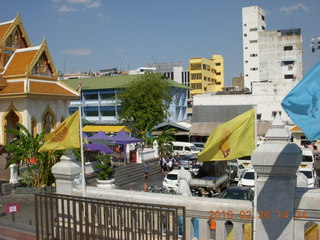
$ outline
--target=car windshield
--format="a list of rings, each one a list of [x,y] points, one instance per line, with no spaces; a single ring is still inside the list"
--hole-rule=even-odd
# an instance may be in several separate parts
[[[247,200],[249,199],[248,194],[249,193],[243,190],[227,190],[222,194],[222,198],[235,199],[240,199]]]
[[[312,156],[302,156],[302,162],[312,162]]]
[[[196,146],[192,146],[189,148],[193,151],[198,151],[198,148]]]
[[[178,179],[178,175],[176,174],[167,174],[167,179],[172,180],[177,180]]]
[[[300,172],[304,174],[307,178],[312,178],[312,172],[310,171],[305,171],[301,170]]]
[[[243,177],[243,178],[251,180],[254,180],[254,172],[246,172]]]
[[[181,161],[193,160],[196,160],[196,156],[194,155],[187,155],[183,157],[182,156]]]
[[[204,148],[204,144],[198,143],[194,143],[194,145],[198,148]]]

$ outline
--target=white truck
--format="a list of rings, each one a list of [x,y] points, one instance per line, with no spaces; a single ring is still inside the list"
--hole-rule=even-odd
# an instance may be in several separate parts
[[[225,188],[229,187],[230,183],[230,176],[229,167],[227,163],[227,161],[213,161],[209,162],[203,162],[203,167],[200,171],[199,173],[199,177],[195,178],[192,178],[191,182],[190,183],[190,188],[204,188],[210,190],[211,190],[215,193],[219,193],[220,192]]]

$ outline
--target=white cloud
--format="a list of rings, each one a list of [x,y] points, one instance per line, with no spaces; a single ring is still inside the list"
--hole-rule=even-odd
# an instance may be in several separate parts
[[[103,22],[106,18],[104,14],[102,13],[98,13],[98,15]]]
[[[303,4],[302,3],[298,3],[289,7],[283,7],[279,10],[285,12],[286,14],[290,14],[293,11],[298,10],[302,10],[306,12],[309,11],[309,8]]]
[[[101,0],[52,0],[52,1],[55,5],[58,8],[59,12],[66,12],[77,11],[80,9],[87,9],[98,8],[102,5]]]
[[[66,49],[68,50],[63,50],[63,52],[61,52],[65,55],[69,55],[82,56],[87,56],[91,54],[92,53],[92,49]]]
[[[120,48],[119,49],[118,47],[117,52],[125,54],[126,52],[124,49]]]
[[[59,7],[58,10],[60,12],[74,12],[78,10],[78,9],[68,6],[64,5],[63,5]]]

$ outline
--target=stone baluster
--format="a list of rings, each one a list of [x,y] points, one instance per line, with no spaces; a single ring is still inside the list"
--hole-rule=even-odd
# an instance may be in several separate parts
[[[81,172],[82,171],[80,162],[79,162],[73,154],[71,150],[67,150],[64,155],[60,158],[62,160],[61,161],[55,164],[52,168],[52,172],[56,180],[56,193],[60,194],[73,195],[74,180],[79,177],[79,176]]]
[[[256,175],[255,184],[254,217],[253,236],[255,240],[280,239],[294,239],[294,203],[296,184],[296,173],[301,161],[301,149],[296,144],[288,142],[289,138],[288,132],[284,129],[284,125],[278,114],[272,124],[271,129],[267,132],[266,137],[267,141],[259,146],[253,153],[251,159]]]

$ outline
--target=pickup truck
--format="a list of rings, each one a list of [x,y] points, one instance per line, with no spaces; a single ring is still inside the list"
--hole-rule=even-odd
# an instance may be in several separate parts
[[[204,188],[209,189],[217,193],[221,192],[223,189],[229,187],[230,183],[230,179],[229,168],[227,162],[228,161],[214,161],[210,162],[203,162],[203,166],[199,173],[197,178],[192,178],[191,182],[190,183],[190,188]]]

